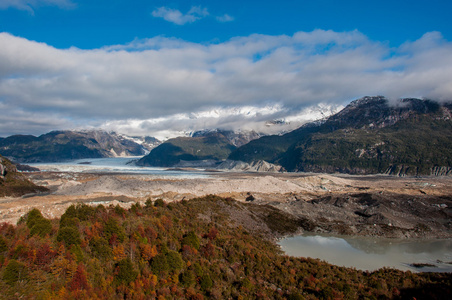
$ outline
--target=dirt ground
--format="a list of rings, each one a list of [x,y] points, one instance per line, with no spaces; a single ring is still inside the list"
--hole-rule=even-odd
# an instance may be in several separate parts
[[[46,194],[25,196],[20,198],[0,198],[0,222],[15,223],[23,215],[33,208],[37,208],[48,218],[58,218],[71,204],[81,202],[94,205],[120,205],[126,208],[137,202],[143,203],[147,200],[161,198],[168,202],[214,194],[242,201],[252,200],[257,204],[269,204],[299,219],[301,230],[316,232],[328,232],[341,234],[382,236],[391,237],[452,237],[452,177],[398,177],[378,175],[361,176],[300,173],[240,173],[218,172],[206,173],[206,178],[176,179],[161,178],[154,176],[146,175],[37,172],[26,175],[36,184],[48,187],[51,191]]]

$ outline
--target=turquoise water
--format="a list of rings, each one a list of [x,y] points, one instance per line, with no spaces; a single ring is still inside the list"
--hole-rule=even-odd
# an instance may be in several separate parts
[[[358,237],[343,237],[319,235],[306,235],[285,238],[278,243],[286,254],[292,256],[317,258],[339,266],[353,267],[357,269],[372,271],[384,267],[388,267],[406,271],[406,270],[428,272],[452,272],[452,240],[400,240],[376,238]],[[420,268],[412,266],[413,263],[422,264],[428,264],[433,265]]]

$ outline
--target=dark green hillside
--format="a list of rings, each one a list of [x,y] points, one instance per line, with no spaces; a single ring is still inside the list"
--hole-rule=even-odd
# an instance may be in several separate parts
[[[0,141],[0,145],[18,145],[35,142],[38,138],[32,135],[14,135],[6,138],[2,138]]]
[[[82,158],[98,158],[102,157],[98,149],[91,149],[86,143],[87,141],[77,136],[70,137],[62,132],[55,131],[39,137],[27,136],[25,138],[22,136],[13,136],[6,138],[0,142],[0,149],[5,156],[11,157],[20,162],[24,162],[57,161]],[[93,143],[93,141],[88,141],[89,143]]]
[[[401,173],[405,175],[430,174],[434,166],[452,166],[452,123],[448,121],[437,120],[433,122],[430,118],[420,117],[420,118],[404,120],[393,126],[372,131],[364,129],[343,129],[324,134],[318,133],[312,135],[309,140],[297,144],[288,150],[280,161],[282,165],[291,170],[321,172],[372,173]]]
[[[282,255],[277,246],[259,234],[261,226],[274,227],[276,231],[287,232],[293,230],[292,222],[281,212],[269,207],[240,203],[230,199],[209,196],[204,198],[168,204],[160,200],[154,202],[148,201],[144,207],[137,204],[126,210],[118,206],[111,207],[79,205],[71,206],[59,220],[48,220],[35,208],[19,221],[17,226],[6,224],[0,225],[0,287],[2,291],[0,298],[9,299],[284,299],[413,299],[448,299],[452,290],[452,274],[445,274],[404,272],[390,269],[383,269],[370,273],[334,266],[310,258],[295,258]],[[249,232],[245,226],[253,222],[261,225]]]
[[[441,105],[433,101],[414,99],[404,99],[396,103],[390,104],[384,97],[366,97],[353,102],[340,112],[327,119],[323,124],[304,126],[297,130],[279,137],[271,137],[258,139],[236,150],[230,155],[230,159],[249,161],[261,159],[280,164],[289,171],[338,172],[357,174],[384,173],[403,175],[445,175],[452,172],[452,123],[451,116],[452,106],[448,104]]]
[[[4,156],[11,157],[17,162],[53,162],[86,158],[96,158],[107,157],[124,153],[130,155],[140,155],[144,154],[143,148],[139,145],[129,140],[122,139],[114,134],[110,134],[102,131],[55,131],[36,137],[28,135],[15,135],[0,140],[0,151]]]
[[[192,137],[180,137],[168,140],[152,150],[149,154],[141,159],[138,163],[139,165],[156,166],[162,166],[166,167],[175,165],[181,161],[216,160],[221,160],[226,159],[235,148],[223,134],[217,132],[213,132],[204,136]]]
[[[255,161],[262,160],[270,162],[276,162],[283,153],[293,144],[308,137],[312,133],[318,131],[320,128],[318,124],[312,123],[303,126],[298,129],[283,135],[264,136],[258,139],[253,140],[235,150],[230,154],[229,159],[243,161],[249,163]]]
[[[0,197],[12,196],[16,197],[31,193],[42,192],[47,191],[47,188],[43,187],[37,186],[30,181],[22,174],[18,172],[16,166],[7,159],[0,155]]]

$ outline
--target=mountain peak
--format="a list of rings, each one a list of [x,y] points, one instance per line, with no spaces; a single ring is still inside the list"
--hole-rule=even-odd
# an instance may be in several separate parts
[[[449,109],[435,101],[412,98],[404,98],[393,101],[381,96],[375,96],[373,97],[367,96],[353,101],[338,113],[330,117],[327,123],[334,128],[350,127],[355,128],[379,128],[391,126],[400,121],[419,114],[438,114],[447,113]]]
[[[351,107],[349,108],[356,107],[357,107],[369,105],[375,106],[373,105],[383,105],[388,103],[388,100],[383,96],[366,96],[361,98],[360,98],[353,101],[349,103],[350,104],[346,106],[346,108]]]
[[[263,137],[235,150],[228,158],[246,161],[262,160],[280,164],[289,171],[328,172],[341,172],[357,174],[382,173],[405,175],[443,175],[452,174],[451,153],[451,136],[452,104],[435,102],[430,100],[407,98],[394,101],[381,96],[365,97],[353,101],[341,111],[320,124],[307,124],[294,131],[282,136]]]

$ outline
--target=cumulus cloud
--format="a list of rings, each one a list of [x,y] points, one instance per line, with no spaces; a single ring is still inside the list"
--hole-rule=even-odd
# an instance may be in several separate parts
[[[134,41],[126,45],[116,45],[94,50],[60,49],[5,33],[0,33],[0,105],[9,113],[0,115],[0,136],[16,133],[43,133],[48,130],[75,127],[82,125],[118,128],[127,133],[151,134],[162,124],[169,130],[173,125],[175,129],[225,126],[229,128],[283,117],[320,103],[331,104],[343,104],[364,95],[384,95],[390,97],[424,97],[442,100],[452,100],[452,43],[446,40],[437,32],[427,33],[416,41],[407,42],[397,48],[390,48],[387,44],[370,40],[359,31],[343,32],[317,30],[310,32],[300,32],[290,36],[253,35],[234,38],[223,43],[200,44],[176,39],[160,37]],[[278,107],[269,114],[260,113],[247,118],[240,114],[232,114],[232,110],[252,106],[251,111],[261,111],[268,107]],[[209,112],[215,109],[223,109],[220,118],[197,117],[198,112]],[[22,127],[6,125],[12,117],[21,121]],[[42,125],[34,125],[37,120]]]
[[[194,6],[185,14],[178,10],[165,7],[161,7],[157,9],[152,12],[152,16],[162,18],[167,21],[174,23],[178,25],[183,25],[187,23],[192,23],[209,15],[207,8],[203,8],[199,6]]]
[[[62,8],[70,8],[76,6],[73,2],[69,0],[0,0],[0,9],[14,8],[21,10],[25,10],[31,13],[34,13],[34,9],[41,6],[56,6]]]

